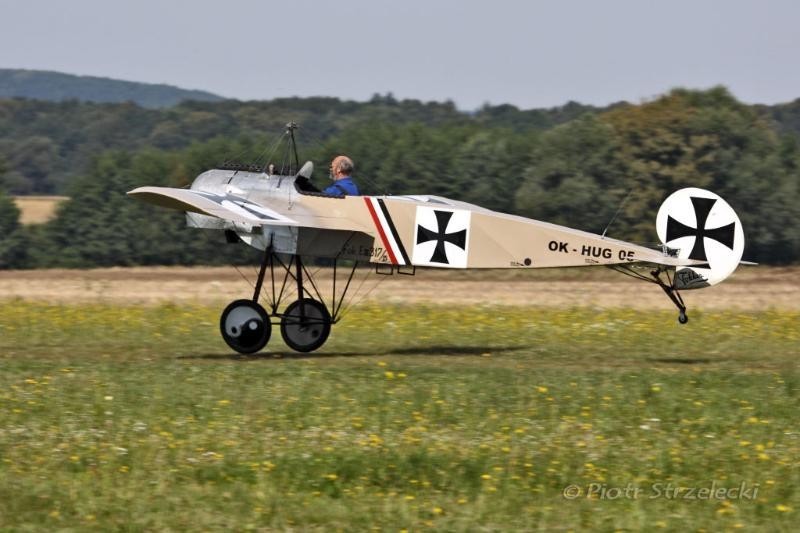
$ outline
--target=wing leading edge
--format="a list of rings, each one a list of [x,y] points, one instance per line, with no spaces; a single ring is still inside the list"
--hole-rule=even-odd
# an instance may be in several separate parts
[[[274,226],[299,226],[298,222],[261,205],[252,202],[243,198],[231,195],[222,195],[186,189],[147,186],[134,189],[126,194],[139,199],[145,202],[163,207],[211,216],[236,223],[257,226],[269,225]]]

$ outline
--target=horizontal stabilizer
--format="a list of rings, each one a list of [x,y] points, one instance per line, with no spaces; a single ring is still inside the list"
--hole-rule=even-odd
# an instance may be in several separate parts
[[[688,259],[681,259],[681,258],[664,255],[656,255],[648,257],[643,257],[635,262],[672,267],[699,267],[705,264],[703,261]]]
[[[127,193],[129,195],[151,204],[178,210],[192,212],[215,217],[236,223],[257,226],[269,225],[276,226],[298,226],[297,222],[280,214],[273,210],[239,197],[231,195],[220,195],[187,189],[145,186],[138,188]]]

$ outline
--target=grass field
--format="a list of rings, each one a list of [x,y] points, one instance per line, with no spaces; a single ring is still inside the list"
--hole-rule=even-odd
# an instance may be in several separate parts
[[[20,222],[25,225],[43,223],[52,219],[59,204],[67,200],[69,197],[59,196],[18,196],[14,198],[15,203],[20,210]]]
[[[348,315],[319,354],[295,358],[284,348],[276,328],[267,353],[252,358],[230,354],[217,333],[219,304],[206,302],[130,304],[102,301],[52,304],[7,298],[0,305],[0,528],[19,530],[81,529],[142,531],[159,530],[511,530],[648,529],[720,531],[742,528],[793,531],[800,515],[800,370],[797,361],[800,338],[798,309],[695,309],[687,326],[678,325],[673,310],[552,306],[470,304],[466,306],[368,302]]]

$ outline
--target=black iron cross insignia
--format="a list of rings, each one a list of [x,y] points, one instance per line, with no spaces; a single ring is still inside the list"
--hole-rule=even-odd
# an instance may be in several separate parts
[[[718,228],[706,229],[706,223],[710,212],[717,199],[690,197],[695,212],[697,223],[697,228],[690,227],[668,216],[666,235],[667,242],[686,236],[695,236],[695,242],[688,259],[707,261],[704,239],[709,238],[717,241],[733,250],[735,227],[734,222]]]
[[[445,241],[466,250],[466,229],[450,233],[446,233],[447,226],[453,214],[453,212],[433,210],[437,220],[437,227],[436,231],[432,231],[419,224],[418,229],[416,244],[420,244],[426,242],[436,240],[436,246],[433,254],[429,262],[436,263],[449,264],[445,248]]]

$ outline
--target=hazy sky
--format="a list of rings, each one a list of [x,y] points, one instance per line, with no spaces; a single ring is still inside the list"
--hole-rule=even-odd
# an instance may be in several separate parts
[[[560,105],[570,100],[593,104],[605,104],[623,99],[635,102],[656,96],[676,86],[703,88],[723,83],[742,101],[766,103],[789,101],[800,97],[800,0],[533,1],[475,0],[330,1],[178,0],[0,0],[0,67],[42,69],[175,85],[242,99],[321,95],[366,101],[375,93],[392,92],[396,97],[453,101],[462,109],[474,109],[485,103],[510,103],[525,108]]]

